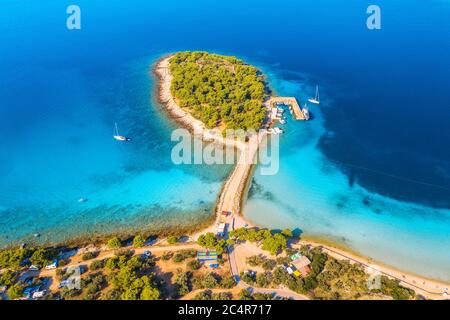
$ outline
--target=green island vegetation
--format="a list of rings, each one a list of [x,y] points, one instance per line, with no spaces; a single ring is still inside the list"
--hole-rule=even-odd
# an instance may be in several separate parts
[[[266,90],[262,75],[258,69],[245,63],[235,57],[201,52],[179,52],[170,59],[170,70],[173,77],[171,85],[171,92],[181,107],[188,109],[192,115],[203,122],[208,129],[218,127],[229,129],[258,130],[261,126],[266,114],[266,110],[263,105]]]

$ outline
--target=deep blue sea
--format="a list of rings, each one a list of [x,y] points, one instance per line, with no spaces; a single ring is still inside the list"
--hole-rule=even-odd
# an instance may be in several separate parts
[[[175,166],[170,159],[170,133],[177,125],[167,119],[156,102],[151,66],[163,54],[181,50],[206,50],[241,57],[263,69],[273,90],[279,94],[296,96],[303,102],[314,93],[315,84],[320,84],[322,102],[320,106],[311,106],[313,120],[307,123],[288,121],[281,143],[280,173],[274,176],[262,176],[257,171],[244,212],[249,219],[265,226],[298,228],[306,234],[338,241],[370,257],[406,270],[450,281],[450,58],[450,2],[445,0],[309,1],[290,0],[228,1],[143,1],[21,1],[3,0],[0,15],[0,137],[0,245],[33,239],[33,234],[41,233],[40,241],[58,241],[85,235],[198,222],[210,215],[223,181],[231,170],[229,166]],[[366,9],[372,3],[381,7],[382,30],[368,30]],[[66,7],[76,3],[81,9],[81,30],[67,30]],[[134,138],[131,143],[121,144],[111,138],[115,121],[123,134]],[[88,198],[88,202],[78,203],[80,197]]]

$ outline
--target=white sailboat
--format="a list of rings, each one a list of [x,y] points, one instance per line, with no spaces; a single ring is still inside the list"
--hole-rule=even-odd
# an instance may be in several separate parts
[[[131,139],[121,135],[119,135],[117,123],[115,123],[115,130],[113,135],[114,139],[118,140],[119,141],[131,141]]]
[[[314,104],[320,104],[319,89],[318,84],[316,87],[316,93],[314,98],[310,98],[308,101]]]

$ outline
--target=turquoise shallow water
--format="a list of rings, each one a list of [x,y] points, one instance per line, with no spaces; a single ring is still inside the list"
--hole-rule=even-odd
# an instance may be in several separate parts
[[[51,82],[49,86],[60,86],[61,91],[76,87],[78,91],[67,99],[57,101],[61,96],[53,97],[45,114],[41,114],[42,108],[35,106],[39,111],[35,118],[29,121],[11,143],[10,153],[3,170],[0,216],[2,217],[0,243],[5,244],[25,239],[45,242],[61,241],[85,235],[102,234],[133,229],[150,229],[155,230],[169,226],[193,225],[210,216],[223,180],[228,174],[229,166],[176,166],[172,164],[170,154],[173,144],[170,140],[170,135],[176,124],[170,122],[153,98],[154,80],[150,71],[156,57],[131,61],[122,66],[113,78],[87,85],[85,76],[73,77],[63,85]],[[111,139],[115,120],[120,124],[123,134],[133,137],[133,142],[124,144]],[[46,76],[58,82],[63,75],[47,71]],[[84,204],[77,201],[82,197],[89,199]],[[95,93],[91,94],[80,90],[91,90],[93,85]],[[32,238],[35,233],[42,234],[39,239]]]

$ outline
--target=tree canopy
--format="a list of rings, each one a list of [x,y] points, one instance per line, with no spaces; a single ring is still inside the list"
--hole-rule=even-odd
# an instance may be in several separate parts
[[[201,120],[209,129],[225,125],[226,129],[256,130],[260,128],[265,117],[265,109],[262,104],[265,94],[265,87],[262,76],[258,69],[245,63],[235,57],[212,54],[205,52],[179,52],[170,59],[170,70],[173,77],[171,88],[172,94],[176,99],[180,106],[189,110],[193,116]]]

